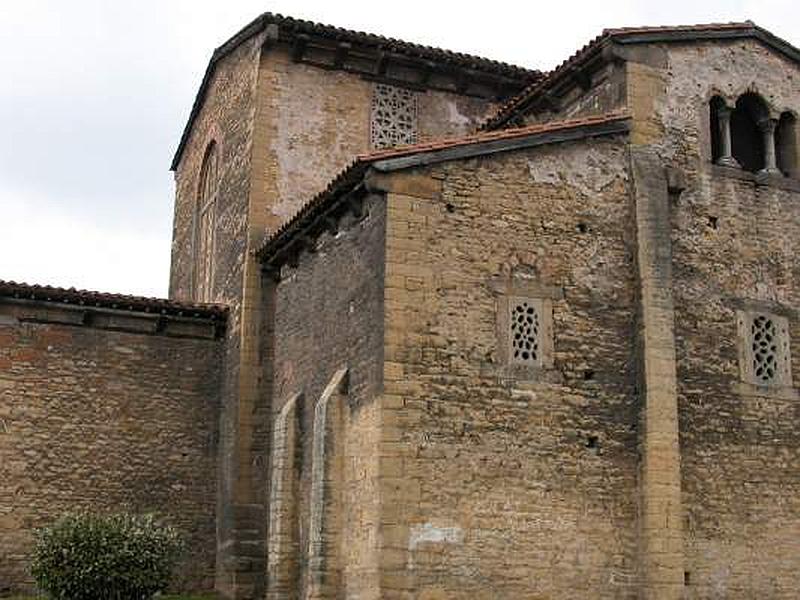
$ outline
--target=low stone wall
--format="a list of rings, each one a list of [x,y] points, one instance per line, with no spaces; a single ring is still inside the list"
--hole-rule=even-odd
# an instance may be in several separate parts
[[[126,310],[67,305],[60,302],[1,297],[0,302],[0,594],[29,590],[33,583],[28,571],[35,528],[46,525],[66,512],[78,510],[157,512],[181,531],[187,542],[187,553],[180,566],[176,586],[186,589],[210,589],[214,586],[216,454],[219,358],[218,324],[209,318],[169,316]]]

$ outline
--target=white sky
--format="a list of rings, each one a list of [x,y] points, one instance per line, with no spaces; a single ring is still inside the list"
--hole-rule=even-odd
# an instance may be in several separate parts
[[[452,1],[413,0],[360,2],[348,0],[281,0],[270,2],[246,0],[0,0],[0,140],[0,279],[157,296],[167,293],[174,186],[169,164],[212,50],[264,10],[475,54],[539,69],[551,69],[606,27],[739,21],[750,19],[796,45],[800,45],[800,0],[723,0],[652,2],[629,0],[598,0],[594,2]]]

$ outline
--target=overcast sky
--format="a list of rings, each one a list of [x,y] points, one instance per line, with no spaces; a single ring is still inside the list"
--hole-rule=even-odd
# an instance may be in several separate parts
[[[404,0],[400,1],[298,0],[287,1],[205,0],[0,0],[0,112],[0,279],[157,296],[167,294],[174,186],[169,164],[212,50],[264,10],[476,54],[539,69],[551,69],[606,27],[738,21],[749,19],[800,46],[800,0],[675,0],[668,2],[608,0],[589,2],[458,1]]]

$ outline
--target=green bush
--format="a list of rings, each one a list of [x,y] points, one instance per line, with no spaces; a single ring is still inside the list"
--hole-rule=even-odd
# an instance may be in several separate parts
[[[152,515],[139,516],[127,514],[101,515],[83,513],[65,516],[49,527],[37,531],[37,538],[32,567],[32,574],[40,589],[46,592],[55,600],[145,600],[168,585],[172,569],[183,547],[176,530],[171,527],[158,524]]]

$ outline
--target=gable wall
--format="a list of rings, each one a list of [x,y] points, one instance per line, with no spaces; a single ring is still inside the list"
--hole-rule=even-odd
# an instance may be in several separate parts
[[[385,389],[381,454],[386,503],[382,510],[383,598],[636,598],[636,539],[637,399],[633,388],[635,315],[630,204],[624,140],[605,138],[451,162],[419,173],[397,174],[406,191],[388,194]],[[506,337],[498,338],[497,319],[501,304],[492,284],[515,273],[520,280],[553,292],[554,367],[528,378],[510,373],[501,362]],[[414,186],[413,177],[428,183]]]
[[[279,47],[264,52],[261,58],[259,104],[259,140],[253,154],[259,166],[254,174],[254,183],[260,189],[256,199],[256,210],[265,217],[267,227],[274,227],[289,218],[306,202],[325,187],[334,176],[352,161],[357,154],[370,151],[370,122],[372,93],[375,83],[355,74],[344,71],[323,69],[292,60],[287,50]],[[437,138],[458,136],[471,132],[494,106],[489,101],[440,91],[418,91],[418,141],[422,142]]]
[[[752,40],[688,45],[668,45],[649,52],[659,60],[627,63],[631,108],[635,115],[634,142],[656,153],[664,164],[680,167],[686,175],[686,188],[671,208],[672,238],[685,557],[689,598],[795,597],[798,584],[796,565],[800,527],[800,445],[796,391],[786,390],[780,394],[741,385],[735,311],[747,302],[789,316],[794,372],[798,374],[800,275],[795,267],[800,233],[800,195],[786,179],[770,180],[759,186],[752,178],[711,166],[707,101],[715,90],[735,97],[754,88],[779,110],[800,108],[800,69],[794,64]]]

